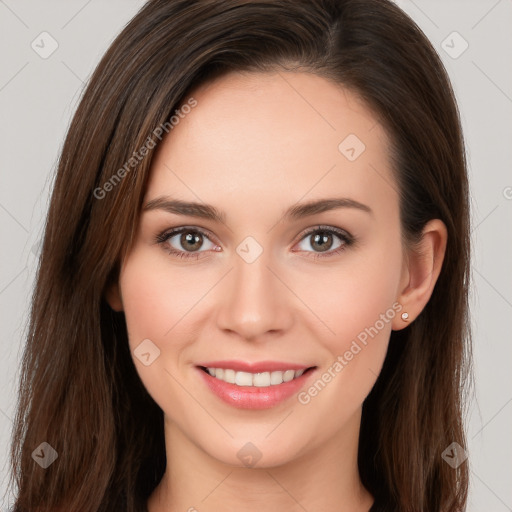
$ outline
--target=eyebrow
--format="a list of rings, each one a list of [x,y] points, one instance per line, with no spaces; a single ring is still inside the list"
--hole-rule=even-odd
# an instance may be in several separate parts
[[[151,200],[144,206],[143,211],[162,210],[174,214],[195,217],[225,223],[226,218],[226,214],[213,206],[203,203],[184,201],[162,196]],[[283,212],[282,217],[286,220],[296,220],[328,211],[341,208],[350,208],[359,210],[373,215],[373,212],[369,206],[349,198],[327,198],[294,205]]]

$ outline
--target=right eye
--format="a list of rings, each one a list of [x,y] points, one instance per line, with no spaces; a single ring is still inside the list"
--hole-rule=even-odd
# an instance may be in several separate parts
[[[169,254],[181,258],[189,258],[198,259],[201,252],[207,252],[198,250],[204,245],[205,238],[211,245],[210,250],[217,251],[221,249],[211,241],[207,233],[199,228],[186,227],[182,227],[166,231],[157,236],[156,241],[160,244],[167,250]]]

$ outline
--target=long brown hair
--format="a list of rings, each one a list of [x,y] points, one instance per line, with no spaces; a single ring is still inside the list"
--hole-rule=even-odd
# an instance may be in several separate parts
[[[147,499],[165,472],[166,460],[163,431],[163,414],[142,385],[130,355],[124,315],[113,311],[104,300],[105,287],[116,279],[121,261],[132,245],[154,149],[138,160],[130,160],[165,124],[198,85],[230,71],[295,70],[313,72],[359,94],[389,133],[400,203],[402,231],[413,244],[429,219],[440,218],[447,226],[448,242],[442,270],[430,301],[418,318],[403,331],[393,332],[383,370],[363,406],[358,463],[362,482],[376,499],[372,511],[415,512],[452,512],[465,510],[468,485],[467,462],[454,469],[442,459],[442,453],[453,441],[465,447],[463,415],[471,359],[468,317],[469,244],[468,188],[464,144],[456,102],[448,76],[438,55],[417,25],[389,0],[150,0],[115,39],[92,75],[72,121],[61,154],[49,210],[22,365],[18,405],[13,433],[11,485],[17,484],[15,512],[66,510],[76,512],[145,510]],[[31,455],[45,441],[58,453],[56,461],[44,470]]]

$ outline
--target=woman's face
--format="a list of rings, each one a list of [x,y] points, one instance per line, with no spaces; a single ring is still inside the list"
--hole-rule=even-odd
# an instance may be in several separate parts
[[[195,91],[196,106],[182,115],[154,157],[136,242],[124,262],[120,273],[120,307],[125,313],[133,359],[143,384],[165,415],[166,427],[208,455],[227,464],[271,466],[289,462],[349,432],[357,437],[362,403],[374,384],[384,361],[391,329],[399,327],[401,305],[396,301],[405,282],[397,190],[388,158],[388,139],[372,113],[351,93],[313,74],[283,72],[272,74],[230,74]]]

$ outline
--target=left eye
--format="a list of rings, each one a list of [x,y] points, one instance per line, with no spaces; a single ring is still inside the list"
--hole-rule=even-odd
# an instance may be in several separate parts
[[[312,252],[307,249],[308,246],[312,248],[320,257],[324,255],[320,253],[329,253],[327,254],[337,253],[346,246],[352,244],[352,239],[348,234],[343,231],[331,228],[315,228],[304,235],[299,244],[299,249],[308,252]],[[336,238],[339,240],[336,242]]]

